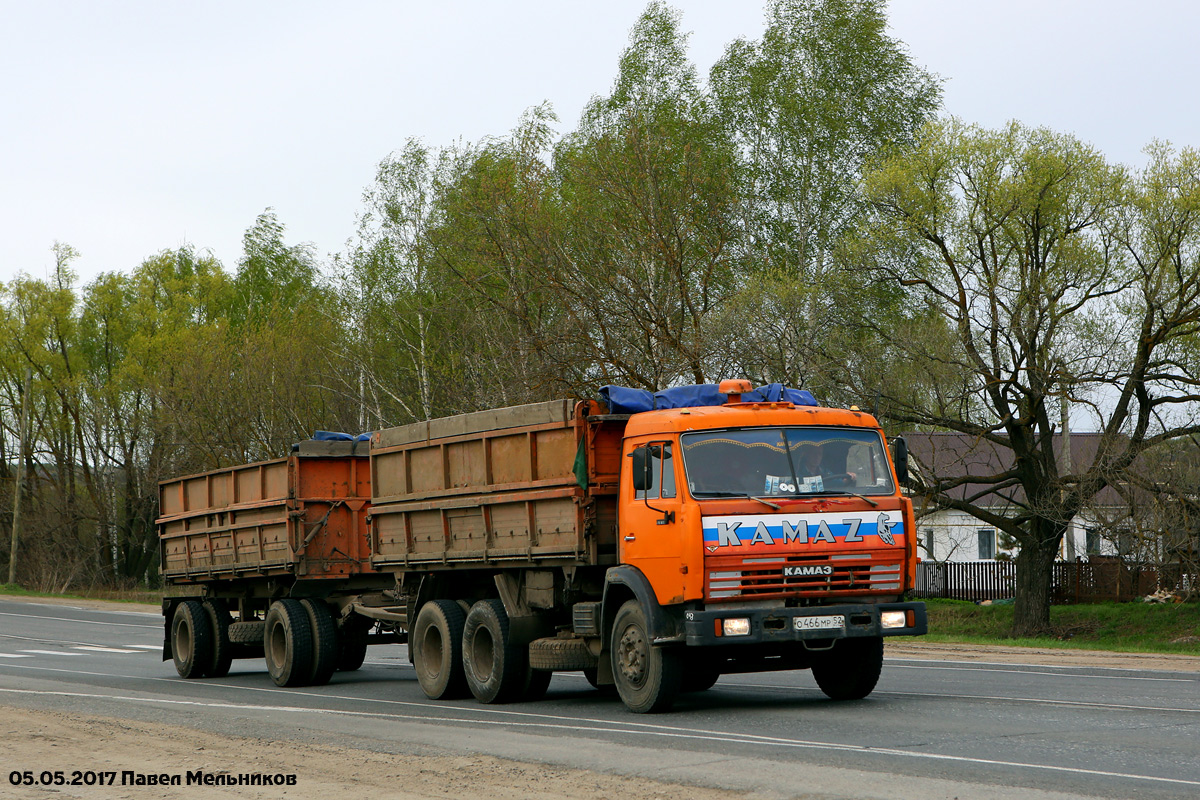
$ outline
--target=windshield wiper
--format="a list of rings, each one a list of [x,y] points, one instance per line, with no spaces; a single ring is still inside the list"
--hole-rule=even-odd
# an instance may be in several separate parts
[[[865,501],[873,507],[878,507],[878,503],[870,498],[859,493],[843,490],[826,490],[814,494],[827,495],[832,495],[851,496]]]
[[[714,498],[740,498],[751,499],[778,510],[782,507],[762,497],[756,496],[750,494],[737,492],[729,492],[711,491],[709,492],[696,493],[697,499]]]

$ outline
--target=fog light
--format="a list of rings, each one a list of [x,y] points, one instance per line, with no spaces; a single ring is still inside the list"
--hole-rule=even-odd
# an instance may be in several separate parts
[[[750,622],[749,618],[724,619],[722,628],[724,636],[741,636],[750,634]]]
[[[906,615],[904,611],[885,611],[881,613],[881,624],[883,628],[901,628],[906,627]]]

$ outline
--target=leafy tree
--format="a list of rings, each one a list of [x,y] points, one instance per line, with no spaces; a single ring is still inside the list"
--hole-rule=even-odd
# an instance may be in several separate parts
[[[938,109],[940,82],[912,62],[901,43],[887,35],[884,3],[878,0],[775,0],[767,5],[767,25],[761,41],[735,40],[712,70],[710,84],[722,127],[738,149],[743,247],[752,270],[730,315],[757,321],[742,336],[741,362],[744,374],[796,384],[805,383],[825,395],[836,392],[835,384],[823,380],[828,362],[842,361],[848,349],[869,345],[860,341],[840,341],[848,308],[870,308],[876,313],[895,304],[894,294],[866,282],[834,255],[840,246],[856,239],[868,206],[861,184],[862,169],[883,151],[910,145],[919,127]]]
[[[679,382],[703,383],[712,378],[722,353],[712,335],[712,318],[736,285],[737,202],[734,153],[686,56],[686,36],[680,32],[678,14],[659,3],[652,3],[633,29],[611,96],[593,100],[585,112],[579,129],[556,147],[554,164],[562,205],[562,236],[544,281],[558,294],[572,334],[592,372],[574,379],[584,386],[617,380],[655,390]]]
[[[994,132],[950,121],[927,126],[913,151],[895,155],[867,177],[868,194],[879,212],[871,231],[875,270],[909,291],[914,312],[940,317],[945,326],[930,328],[932,336],[892,336],[888,363],[926,368],[926,379],[912,384],[905,369],[875,374],[890,417],[905,423],[958,431],[1009,454],[1007,468],[993,475],[932,476],[924,489],[945,507],[967,511],[1019,542],[1015,635],[1036,634],[1049,626],[1050,571],[1069,521],[1104,487],[1122,481],[1145,449],[1198,430],[1195,412],[1200,321],[1200,157],[1190,149],[1177,155],[1162,145],[1151,149],[1152,165],[1135,177],[1110,165],[1093,149],[1069,136],[1013,124]],[[1063,396],[1090,408],[1100,428],[1100,439],[1095,459],[1063,473],[1052,448],[1057,406]],[[998,514],[987,500],[989,492],[1004,498],[1017,510],[1014,515]],[[983,488],[964,497],[958,490],[970,482]]]
[[[232,310],[234,321],[238,323],[261,323],[268,320],[277,312],[294,311],[313,301],[318,293],[316,288],[318,272],[315,255],[310,245],[286,245],[283,239],[285,227],[278,219],[273,209],[268,208],[258,216],[254,225],[243,236],[243,254],[234,284],[237,300]]]

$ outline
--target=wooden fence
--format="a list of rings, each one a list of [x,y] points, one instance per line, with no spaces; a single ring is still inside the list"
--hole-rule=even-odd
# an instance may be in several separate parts
[[[1173,591],[1187,592],[1196,586],[1198,576],[1168,567],[1161,572],[1154,566],[1126,562],[1120,558],[1092,556],[1087,562],[1055,562],[1052,574],[1052,603],[1061,604],[1133,600],[1150,594],[1161,588]],[[915,594],[919,597],[970,600],[994,600],[1012,598],[1015,592],[1016,564],[1010,561],[964,562],[937,562],[925,561],[918,564]]]

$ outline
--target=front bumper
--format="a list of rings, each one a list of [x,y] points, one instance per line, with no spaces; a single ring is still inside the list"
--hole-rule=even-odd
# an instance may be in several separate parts
[[[928,628],[926,610],[923,602],[864,604],[762,609],[711,608],[701,611],[689,611],[685,613],[684,627],[686,644],[690,646],[726,646],[748,644],[837,639],[854,637],[913,636],[927,634]],[[749,634],[732,636],[718,634],[725,619],[749,619]],[[797,627],[796,618],[802,618],[801,626],[811,622],[811,617],[844,617],[844,625],[828,628]],[[904,627],[883,628],[880,615],[887,611],[904,612],[906,623]]]

